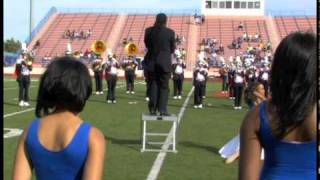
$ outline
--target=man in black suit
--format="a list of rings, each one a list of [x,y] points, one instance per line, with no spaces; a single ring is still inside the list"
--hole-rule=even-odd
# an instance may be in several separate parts
[[[166,27],[167,19],[167,15],[161,13],[156,16],[156,21],[154,26],[150,27],[145,30],[145,35],[144,39],[145,45],[148,50],[144,58],[145,62],[145,69],[147,73],[150,80],[150,85],[151,89],[150,96],[150,100],[148,105],[150,113],[155,116],[158,110],[162,116],[169,115],[167,110],[167,106],[169,90],[169,81],[171,74],[172,69],[171,56],[175,49],[175,32],[171,29]]]

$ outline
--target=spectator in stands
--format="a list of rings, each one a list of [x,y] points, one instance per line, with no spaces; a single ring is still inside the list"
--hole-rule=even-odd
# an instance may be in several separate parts
[[[257,42],[260,40],[261,36],[259,33],[256,33],[254,36],[254,41]]]
[[[127,42],[128,44],[127,38],[123,38],[122,44],[123,46],[127,45]]]
[[[248,36],[247,32],[244,32],[242,37],[243,41],[248,41],[249,39],[248,40]]]
[[[263,102],[248,113],[242,124],[240,132],[240,153],[239,176],[239,180],[260,179],[300,179],[316,179],[317,173],[317,166],[316,161],[317,154],[316,150],[317,146],[317,123],[316,104],[317,100],[316,91],[317,81],[316,77],[317,65],[317,50],[316,35],[312,33],[299,32],[295,32],[290,34],[281,41],[275,53],[271,73],[271,99]],[[263,147],[265,151],[265,159],[261,170],[260,152]]]
[[[183,60],[185,60],[186,56],[186,51],[183,47],[181,53],[181,55]]]
[[[223,55],[224,55],[224,47],[222,43],[220,43],[219,49],[219,53]]]
[[[270,41],[268,41],[266,47],[266,48],[267,51],[271,51],[272,50],[272,46]]]
[[[205,16],[203,14],[201,17],[201,23],[203,24],[205,21]]]
[[[86,37],[89,38],[91,37],[92,33],[91,29],[88,29],[87,34],[86,32]]]
[[[80,39],[86,39],[85,34],[84,36],[84,32],[85,31],[81,30],[79,35],[80,37]]]
[[[129,36],[128,43],[133,43],[133,39],[134,38],[130,37]]]
[[[13,170],[13,179],[32,179],[34,169],[36,179],[102,179],[106,142],[105,137],[101,131],[84,121],[79,117],[79,113],[83,110],[86,102],[91,94],[92,88],[91,79],[87,67],[80,62],[68,57],[61,57],[52,62],[48,67],[41,78],[35,113],[37,117],[31,123],[23,132],[18,143]]]
[[[240,24],[238,26],[238,31],[243,31],[243,23],[241,21]]]
[[[183,44],[186,40],[184,36],[183,37],[182,35],[181,41]]]
[[[37,40],[33,48],[33,50],[38,49],[36,48],[40,47],[40,40]]]

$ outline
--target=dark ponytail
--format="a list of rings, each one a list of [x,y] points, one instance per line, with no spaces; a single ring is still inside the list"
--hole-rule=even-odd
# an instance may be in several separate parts
[[[283,39],[276,50],[271,71],[271,81],[270,88],[272,95],[271,103],[275,108],[275,110],[279,119],[278,125],[276,131],[277,136],[281,138],[289,131],[288,127],[294,127],[302,123],[312,111],[316,101],[316,86],[317,80],[316,78],[317,74],[316,70],[317,66],[316,45],[316,38],[314,34],[309,32],[294,32]]]

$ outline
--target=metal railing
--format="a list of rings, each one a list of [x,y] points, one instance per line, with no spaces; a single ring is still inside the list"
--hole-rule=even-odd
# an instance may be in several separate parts
[[[315,11],[314,12],[311,10],[277,10],[269,9],[265,11],[265,15],[270,16],[316,16]]]
[[[58,7],[56,8],[58,13],[100,13],[119,14],[123,13],[126,14],[151,14],[164,13],[172,15],[192,15],[195,13],[199,14],[201,13],[200,9],[152,9],[132,8],[70,8]]]
[[[28,45],[36,35],[37,34],[38,34],[41,29],[42,29],[45,24],[51,16],[52,15],[57,12],[57,9],[54,7],[52,7],[44,17],[37,25],[33,30],[30,35],[29,35],[25,41],[26,44]]]

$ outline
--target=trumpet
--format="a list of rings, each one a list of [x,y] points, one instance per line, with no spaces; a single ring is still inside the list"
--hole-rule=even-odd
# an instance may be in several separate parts
[[[137,45],[133,43],[128,43],[125,47],[125,51],[128,55],[133,56],[133,55],[137,55],[139,52]]]
[[[107,47],[107,46],[105,42],[101,40],[97,40],[96,42],[95,40],[91,46],[92,51],[97,54],[101,55],[106,51]]]

